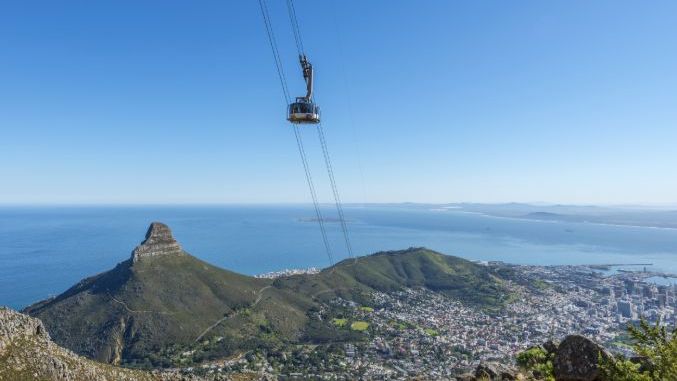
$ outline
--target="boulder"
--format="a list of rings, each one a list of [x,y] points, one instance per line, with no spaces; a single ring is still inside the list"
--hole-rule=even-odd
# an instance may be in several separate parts
[[[599,364],[600,356],[604,358],[609,358],[610,354],[597,344],[590,340],[580,335],[570,335],[565,338],[558,347],[553,363],[554,373],[556,381],[602,381],[599,370]]]
[[[551,354],[556,353],[560,343],[552,340],[548,340],[542,344],[542,348],[549,354]]]
[[[495,363],[480,363],[475,371],[475,378],[479,380],[504,381],[512,380],[516,380],[517,376],[517,371],[513,368],[503,364]]]
[[[476,377],[471,373],[466,373],[458,376],[456,376],[455,381],[476,381]]]

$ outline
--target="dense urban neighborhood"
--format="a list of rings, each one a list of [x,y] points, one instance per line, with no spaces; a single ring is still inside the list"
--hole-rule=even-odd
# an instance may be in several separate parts
[[[510,270],[516,279],[509,285],[514,294],[512,302],[499,312],[487,311],[460,303],[437,292],[421,288],[410,289],[389,293],[375,292],[371,306],[365,306],[337,298],[317,317],[322,319],[324,313],[344,311],[344,316],[331,318],[338,328],[360,333],[356,340],[343,343],[292,346],[275,351],[253,351],[228,360],[209,363],[190,369],[198,374],[215,376],[233,373],[254,373],[261,377],[266,375],[291,379],[310,376],[322,379],[403,379],[416,375],[426,375],[426,379],[445,379],[473,369],[481,363],[489,361],[513,364],[518,353],[548,341],[557,341],[573,333],[581,334],[603,344],[613,352],[631,354],[623,341],[627,326],[641,319],[674,327],[677,287],[673,284],[658,285],[646,279],[655,278],[656,273],[642,271],[614,271],[612,266],[520,266],[492,262],[484,264],[498,271]],[[284,270],[279,276],[304,271]]]

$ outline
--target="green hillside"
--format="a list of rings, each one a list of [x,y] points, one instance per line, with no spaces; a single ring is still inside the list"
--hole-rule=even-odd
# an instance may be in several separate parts
[[[85,280],[55,299],[27,308],[26,312],[45,321],[50,332],[59,343],[91,357],[108,362],[119,362],[123,356],[133,356],[169,342],[188,342],[198,337],[203,330],[224,316],[253,303],[261,289],[270,282],[240,275],[217,268],[188,255],[177,257],[167,257],[132,264],[130,260],[121,263],[113,270]]]
[[[405,288],[424,287],[469,304],[491,309],[499,308],[507,299],[507,295],[500,279],[490,273],[487,268],[461,258],[448,256],[423,248],[411,248],[406,250],[381,252],[369,256],[345,260],[307,279],[293,278],[280,281],[286,287],[291,287],[301,293],[322,296],[326,295],[330,296],[337,295],[350,299],[360,298],[372,291],[390,292]]]
[[[148,231],[145,241],[134,250],[132,257],[109,271],[84,280],[57,297],[28,307],[24,312],[41,319],[56,342],[81,354],[106,362],[145,366],[167,366],[197,362],[207,359],[222,357],[238,351],[265,346],[274,347],[284,343],[317,342],[348,339],[356,334],[339,332],[331,321],[311,317],[336,296],[368,306],[373,291],[389,292],[409,287],[423,287],[440,292],[469,304],[491,309],[499,308],[508,298],[500,280],[489,273],[487,268],[459,258],[446,256],[423,248],[379,253],[354,260],[345,260],[316,274],[286,277],[273,280],[249,277],[215,267],[184,252],[164,224],[154,223]],[[185,359],[184,353],[200,352]]]

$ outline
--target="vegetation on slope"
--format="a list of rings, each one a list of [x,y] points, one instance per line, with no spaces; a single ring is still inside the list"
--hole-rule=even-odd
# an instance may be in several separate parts
[[[534,375],[536,379],[540,379],[546,381],[555,381],[553,366],[554,353],[549,353],[544,349],[540,347],[532,347],[518,354],[516,360],[517,364],[523,369],[530,371]]]
[[[510,297],[500,278],[494,275],[485,267],[461,258],[444,255],[424,248],[411,248],[406,250],[381,252],[368,256],[345,260],[315,275],[302,277],[292,277],[278,280],[275,286],[295,289],[296,292],[325,299],[337,296],[360,303],[367,304],[369,294],[374,291],[389,292],[410,288],[422,287],[439,292],[464,303],[490,309],[501,308]]]
[[[573,353],[577,357],[585,358],[576,364],[582,367],[593,367],[599,370],[596,379],[602,381],[656,381],[677,380],[677,329],[669,331],[658,322],[653,326],[641,319],[639,326],[629,325],[628,330],[632,343],[630,347],[637,356],[629,359],[621,355],[613,356],[605,352],[599,347],[598,360],[593,356],[586,357],[585,353]],[[517,364],[532,375],[534,379],[552,381],[563,377],[557,376],[557,369],[552,365],[557,361],[555,352],[550,352],[541,347],[532,347],[522,352],[517,355]],[[559,362],[569,363],[571,359]],[[592,364],[585,364],[586,361],[592,361]]]
[[[222,318],[254,303],[260,290],[268,285],[269,281],[248,277],[217,268],[188,255],[184,255],[137,262],[125,261],[109,272],[84,280],[59,297],[27,308],[26,312],[45,321],[52,336],[60,343],[78,352],[103,361],[118,363],[124,357],[135,357],[171,342],[184,343],[193,341],[207,328]]]
[[[633,360],[624,358],[616,358],[602,359],[601,364],[602,372],[606,379],[621,381],[650,381],[677,380],[677,327],[670,332],[658,322],[654,327],[642,320],[639,327],[629,326],[628,330],[633,342],[632,349],[639,357]]]

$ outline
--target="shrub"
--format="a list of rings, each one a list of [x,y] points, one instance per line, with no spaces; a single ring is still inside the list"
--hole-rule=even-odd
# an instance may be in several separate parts
[[[641,360],[632,361],[622,357],[600,360],[600,367],[603,375],[608,379],[622,381],[652,381],[677,380],[677,328],[670,332],[658,322],[653,327],[642,319],[638,327],[632,326],[628,328],[629,334],[632,341],[631,347]]]
[[[517,355],[517,364],[524,369],[531,371],[535,378],[550,381],[554,381],[552,357],[554,356],[546,351],[546,350],[540,347],[532,347],[522,352]]]

